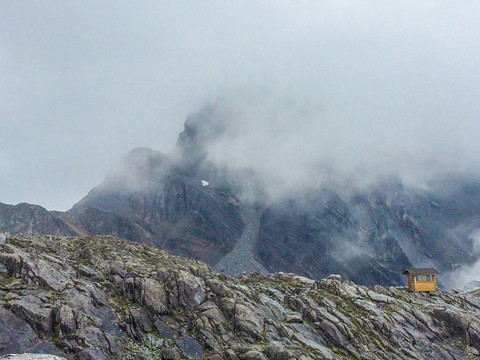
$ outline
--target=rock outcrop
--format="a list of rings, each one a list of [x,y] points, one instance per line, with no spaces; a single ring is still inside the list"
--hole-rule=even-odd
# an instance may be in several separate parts
[[[317,281],[288,273],[263,274],[257,273],[240,277],[231,277],[213,272],[204,263],[170,255],[161,250],[107,236],[77,237],[17,236],[6,237],[5,244],[0,244],[0,354],[39,353],[61,356],[67,359],[240,359],[435,359],[476,359],[480,350],[480,304],[478,298],[457,292],[409,293],[404,287],[359,286],[336,275]]]

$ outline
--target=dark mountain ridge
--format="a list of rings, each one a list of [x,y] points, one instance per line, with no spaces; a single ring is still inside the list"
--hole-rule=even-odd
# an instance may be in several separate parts
[[[474,263],[479,257],[474,248],[472,235],[480,226],[480,180],[455,175],[435,178],[426,189],[407,187],[396,177],[387,178],[369,187],[346,195],[340,191],[322,186],[273,199],[267,198],[256,173],[250,170],[240,171],[218,166],[209,160],[208,143],[221,137],[228,129],[224,118],[227,114],[210,106],[188,117],[173,154],[169,156],[148,148],[134,149],[115,165],[100,185],[93,189],[67,212],[49,212],[38,206],[23,204],[15,206],[0,204],[0,228],[6,232],[68,235],[107,234],[155,246],[173,253],[204,261],[213,266],[221,262],[221,270],[228,273],[248,271],[237,264],[248,264],[238,257],[248,257],[258,264],[253,267],[265,271],[286,271],[318,279],[335,272],[360,284],[370,285],[377,284],[388,285],[404,283],[400,271],[407,266],[431,266],[445,272]],[[254,197],[243,197],[247,186]],[[242,238],[242,252],[236,245]]]

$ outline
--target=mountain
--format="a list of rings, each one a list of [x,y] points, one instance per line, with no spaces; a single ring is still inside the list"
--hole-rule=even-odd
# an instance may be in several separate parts
[[[475,359],[480,350],[480,303],[478,298],[457,292],[410,293],[404,287],[360,286],[335,274],[318,281],[288,273],[252,274],[248,276],[232,277],[213,272],[205,263],[172,255],[152,247],[106,236],[69,237],[29,235],[0,236],[0,356],[12,353],[39,353],[56,355],[66,359],[139,359],[272,360],[295,359]]]
[[[107,177],[101,185],[93,190],[67,213],[76,224],[81,213],[88,209],[100,210],[99,215],[108,214],[118,215],[133,228],[140,228],[143,232],[142,237],[133,232],[124,237],[131,240],[149,243],[174,253],[198,259],[214,264],[232,249],[244,226],[238,205],[238,201],[228,188],[208,187],[202,185],[201,180],[185,175],[182,168],[175,167],[169,158],[158,152],[148,149],[135,149],[127,155]],[[89,233],[112,234],[111,229],[85,215],[82,228],[91,227]]]
[[[287,271],[318,279],[334,272],[362,284],[378,284],[387,285],[403,283],[402,269],[409,266],[436,266],[441,271],[451,271],[459,266],[475,262],[479,257],[474,252],[470,237],[479,222],[480,182],[445,176],[432,182],[428,190],[405,187],[399,178],[393,177],[382,180],[368,188],[346,195],[334,188],[311,189],[273,200],[263,195],[255,173],[233,171],[209,162],[209,144],[222,137],[227,130],[225,115],[212,107],[207,107],[188,117],[184,130],[179,136],[174,153],[170,157],[150,149],[137,149],[127,154],[99,187],[94,189],[68,213],[73,214],[81,209],[92,208],[119,215],[140,225],[147,233],[141,241],[178,254],[205,261],[219,271],[232,274],[248,271]],[[253,200],[244,198],[245,183],[253,184],[257,195]],[[96,233],[112,234],[111,230],[99,229]],[[126,239],[138,241],[139,237],[130,236]]]
[[[457,267],[477,261],[479,255],[474,253],[471,235],[478,227],[480,210],[478,206],[480,183],[464,185],[460,178],[455,181],[456,186],[447,191],[441,186],[429,191],[407,188],[397,178],[391,178],[377,184],[367,192],[357,193],[346,199],[331,191],[310,192],[302,199],[298,197],[283,200],[268,207],[262,217],[257,248],[261,262],[275,264],[267,268],[272,271],[279,271],[283,269],[316,278],[332,272],[339,272],[348,278],[363,284],[387,283],[400,283],[398,276],[403,268],[413,265],[438,267],[441,271],[451,271]]]
[[[479,261],[479,253],[474,241],[480,222],[480,180],[473,177],[448,174],[436,177],[421,187],[406,186],[398,177],[385,178],[367,187],[346,192],[333,186],[318,185],[274,198],[268,197],[260,175],[249,169],[239,170],[217,165],[209,157],[210,144],[222,138],[229,130],[228,114],[217,110],[213,104],[188,117],[172,154],[166,155],[148,148],[137,148],[128,153],[112,169],[101,184],[93,189],[67,212],[49,212],[39,206],[24,204],[14,206],[0,204],[0,228],[10,233],[27,233],[69,235],[110,235],[153,246],[180,255],[206,262],[216,270],[230,275],[256,271],[263,273],[285,271],[320,280],[333,272],[362,285],[403,285],[402,269],[408,267],[435,267],[442,272],[451,272]]]
[[[76,231],[69,226],[69,225],[41,206],[24,203],[16,205],[9,205],[0,203],[0,229],[9,233],[27,233],[50,234],[71,235],[75,235]]]

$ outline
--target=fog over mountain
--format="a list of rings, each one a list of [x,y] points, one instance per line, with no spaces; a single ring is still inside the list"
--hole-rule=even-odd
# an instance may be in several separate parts
[[[41,204],[50,209],[66,210],[102,179],[106,170],[123,154],[138,146],[147,146],[169,154],[186,117],[208,103],[216,105],[229,121],[224,136],[209,144],[209,158],[219,164],[228,164],[237,168],[252,167],[262,174],[272,195],[318,182],[334,182],[346,188],[371,182],[375,178],[398,173],[402,180],[420,186],[436,172],[477,173],[479,159],[479,110],[480,4],[476,1],[446,2],[311,1],[243,2],[233,3],[206,1],[193,3],[184,1],[169,2],[143,1],[121,5],[113,1],[96,2],[27,1],[0,3],[0,162],[0,201],[8,203],[28,202]]]
[[[382,179],[397,175],[408,185],[427,189],[432,178],[452,173],[465,175],[474,178],[478,178],[477,142],[472,133],[460,135],[461,129],[452,129],[454,120],[441,119],[427,131],[428,121],[415,124],[413,120],[385,112],[382,118],[368,118],[366,114],[356,113],[351,109],[337,109],[329,105],[322,106],[321,101],[309,95],[302,98],[299,94],[271,93],[258,90],[252,94],[242,92],[226,95],[210,105],[212,127],[219,133],[210,137],[205,145],[209,159],[216,164],[237,170],[254,169],[264,185],[267,192],[274,198],[320,186],[333,187],[348,193],[364,188]]]

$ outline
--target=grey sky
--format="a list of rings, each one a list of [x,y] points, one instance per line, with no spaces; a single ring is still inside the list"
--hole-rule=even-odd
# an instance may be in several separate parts
[[[136,146],[148,146],[166,153],[170,152],[188,114],[197,110],[206,102],[220,100],[231,105],[239,123],[231,139],[212,145],[212,158],[222,162],[228,158],[239,166],[259,166],[261,160],[268,160],[268,170],[288,178],[294,164],[305,164],[295,177],[307,177],[309,167],[334,163],[341,175],[360,170],[377,175],[396,170],[408,177],[419,172],[425,164],[435,163],[437,169],[478,169],[480,157],[480,84],[480,2],[476,1],[83,1],[4,1],[0,3],[0,201],[7,203],[27,202],[40,204],[50,209],[66,210],[102,180],[113,162]]]

